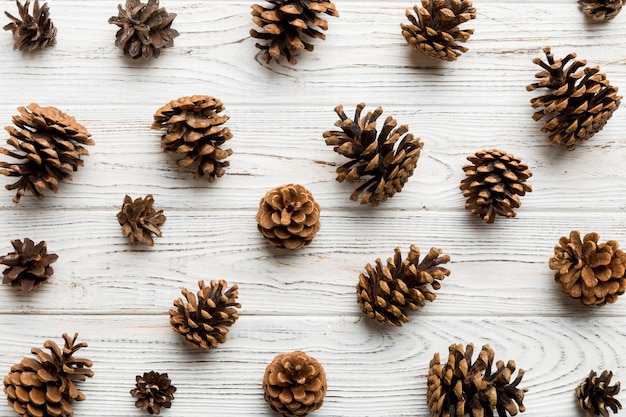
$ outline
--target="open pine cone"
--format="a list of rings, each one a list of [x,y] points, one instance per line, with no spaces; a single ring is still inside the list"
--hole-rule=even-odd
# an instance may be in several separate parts
[[[85,396],[74,384],[79,381],[85,381],[87,377],[91,377],[95,374],[90,368],[93,361],[82,358],[74,358],[73,355],[80,349],[87,346],[86,342],[76,343],[77,333],[73,338],[63,333],[64,343],[62,350],[55,342],[48,340],[43,345],[49,352],[39,348],[32,348],[31,353],[35,355],[36,359],[26,357],[19,363],[12,366],[9,374],[4,377],[4,391],[7,395],[9,404],[20,416],[31,417],[73,417],[72,401],[85,401]]]
[[[429,57],[436,60],[454,61],[464,52],[468,49],[457,42],[466,42],[474,31],[473,29],[460,30],[458,26],[476,17],[476,11],[470,0],[421,0],[421,6],[414,5],[412,9],[406,9],[406,15],[411,24],[401,24],[402,33],[407,42],[412,46]]]
[[[595,371],[591,370],[587,378],[578,385],[575,391],[575,397],[579,405],[586,413],[586,417],[600,416],[605,417],[609,417],[608,408],[615,413],[622,408],[621,403],[613,397],[618,394],[620,390],[620,381],[613,386],[609,385],[612,377],[612,372],[606,370],[598,377]]]
[[[31,239],[25,238],[23,243],[20,239],[11,241],[14,251],[4,256],[0,256],[0,264],[7,266],[3,273],[3,284],[10,284],[16,287],[20,287],[23,291],[28,292],[39,287],[49,278],[53,275],[53,269],[50,265],[58,260],[57,254],[48,254],[45,240],[35,245]]]
[[[151,371],[136,376],[136,387],[130,391],[131,396],[137,398],[135,406],[140,409],[147,412],[152,415],[160,415],[161,407],[166,408],[171,408],[171,403],[174,398],[173,394],[178,389],[172,385],[167,373],[162,373]]]
[[[578,2],[581,6],[584,14],[593,19],[594,21],[601,22],[607,21],[615,17],[621,10],[625,0],[578,0]]]
[[[377,107],[374,112],[368,112],[366,116],[361,118],[361,113],[365,106],[364,102],[356,106],[354,119],[349,119],[344,112],[342,104],[334,108],[340,119],[334,124],[342,131],[327,131],[323,133],[326,144],[333,147],[334,151],[350,159],[350,161],[337,168],[337,181],[341,182],[345,180],[352,182],[360,180],[364,177],[371,177],[361,185],[351,194],[350,199],[355,200],[363,193],[360,203],[375,206],[402,191],[404,185],[413,173],[418,161],[423,144],[419,139],[408,132],[408,125],[397,126],[397,121],[391,116],[387,117],[379,134],[376,128],[376,121],[384,111],[381,107]]]
[[[316,359],[301,351],[295,351],[278,355],[266,368],[263,380],[264,399],[273,410],[287,417],[305,416],[309,413],[320,408],[327,390],[327,384],[326,375],[322,366]]]
[[[318,16],[318,12],[337,17],[339,15],[333,3],[326,0],[267,0],[271,4],[268,8],[257,4],[252,5],[253,22],[264,30],[261,33],[253,29],[250,30],[250,36],[268,42],[264,44],[256,43],[256,47],[262,50],[261,58],[268,63],[274,58],[277,62],[282,54],[291,65],[296,64],[295,56],[302,50],[312,51],[315,47],[306,41],[307,38],[316,38],[325,39],[325,35],[317,29],[328,30],[327,21]]]
[[[547,62],[542,61],[539,57],[532,61],[544,69],[534,76],[541,80],[527,86],[526,90],[531,91],[541,88],[548,88],[550,93],[531,99],[532,108],[540,108],[533,115],[533,119],[537,121],[545,117],[547,118],[541,128],[542,132],[549,133],[549,138],[552,143],[566,146],[567,150],[574,150],[578,144],[590,138],[604,127],[620,104],[622,97],[617,95],[619,89],[611,85],[598,66],[581,68],[587,64],[586,60],[575,60],[567,67],[568,62],[575,58],[577,54],[571,53],[561,60],[555,60],[550,47],[545,47],[544,51]]]
[[[510,361],[505,365],[503,361],[497,361],[496,370],[492,375],[491,370],[495,354],[492,348],[488,345],[484,345],[476,360],[472,362],[473,344],[468,344],[465,350],[462,344],[454,344],[449,347],[449,354],[447,363],[442,367],[439,353],[436,353],[430,363],[427,387],[427,401],[432,417],[471,416],[494,416],[493,409],[497,410],[499,417],[515,416],[520,412],[524,412],[525,408],[522,402],[527,389],[518,389],[517,386],[521,381],[525,371],[519,368],[517,377],[511,382],[511,378],[516,369],[515,361]]]
[[[12,31],[15,41],[13,48],[29,52],[56,44],[56,36],[57,30],[50,18],[48,6],[46,2],[41,8],[39,5],[39,0],[35,0],[32,15],[29,12],[30,0],[26,0],[23,5],[17,0],[16,1],[19,14],[19,18],[12,15],[5,11],[5,15],[12,21],[3,27],[3,29]]]
[[[357,301],[362,311],[370,318],[391,326],[399,326],[409,321],[407,311],[416,311],[425,305],[426,300],[433,301],[437,295],[430,289],[437,290],[441,287],[440,281],[450,274],[450,270],[439,265],[448,263],[451,258],[447,255],[441,256],[442,250],[433,247],[420,263],[420,252],[416,245],[411,245],[409,254],[405,260],[402,259],[400,248],[396,248],[394,257],[387,260],[387,264],[385,268],[380,258],[376,259],[376,264],[375,268],[368,263],[365,268],[368,275],[361,273],[356,287]]]
[[[148,195],[144,198],[138,198],[134,200],[126,194],[121,210],[117,215],[118,222],[122,227],[121,229],[124,236],[129,238],[132,245],[145,244],[152,247],[154,243],[152,236],[154,234],[159,237],[163,236],[159,227],[167,220],[162,210],[156,211],[153,207],[154,200],[152,195]]]
[[[614,303],[626,290],[626,254],[620,249],[617,241],[611,240],[604,243],[598,243],[599,233],[587,233],[582,240],[578,231],[571,231],[569,237],[563,235],[554,250],[555,254],[549,261],[550,268],[556,270],[555,279],[561,286],[563,293],[568,294],[575,299],[580,299],[583,304],[603,306],[607,303]]]

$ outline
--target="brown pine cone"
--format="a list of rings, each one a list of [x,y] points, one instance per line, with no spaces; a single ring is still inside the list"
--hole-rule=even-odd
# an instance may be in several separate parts
[[[599,233],[587,233],[582,240],[578,231],[571,231],[569,237],[563,236],[554,250],[555,254],[549,261],[550,268],[556,270],[555,279],[561,286],[563,293],[568,294],[575,299],[580,299],[583,304],[603,306],[607,303],[614,303],[626,290],[626,254],[620,249],[617,241],[611,240],[604,243],[598,243]]]
[[[441,286],[440,281],[450,274],[450,270],[439,265],[448,263],[451,258],[447,255],[441,256],[442,250],[433,247],[420,263],[420,252],[416,245],[411,245],[407,259],[402,260],[400,248],[396,248],[394,257],[387,260],[387,264],[385,268],[380,258],[376,259],[376,268],[369,264],[365,267],[367,274],[361,273],[356,287],[357,301],[362,311],[370,318],[391,326],[399,326],[409,321],[407,311],[416,311],[425,305],[425,300],[432,301],[436,298],[436,294],[429,289],[438,290]]]
[[[25,238],[23,243],[20,239],[10,241],[15,251],[0,257],[0,264],[8,266],[3,272],[3,284],[10,284],[16,287],[20,287],[23,291],[28,292],[39,287],[49,278],[53,275],[53,268],[49,265],[57,261],[58,257],[56,254],[48,254],[47,249],[46,242],[42,241],[36,245],[31,239]]]
[[[585,411],[587,417],[600,416],[605,417],[609,417],[608,408],[615,413],[622,408],[621,403],[613,397],[618,394],[620,390],[620,381],[613,386],[609,385],[612,377],[612,372],[606,370],[598,377],[595,371],[591,370],[587,378],[578,385],[575,391],[575,397],[579,406]]]
[[[167,408],[171,408],[171,403],[174,398],[173,394],[178,389],[172,385],[167,373],[162,373],[153,371],[143,373],[143,376],[139,375],[136,376],[136,387],[130,391],[131,396],[137,398],[135,406],[140,409],[147,412],[152,415],[159,415],[162,407]]]
[[[152,247],[154,243],[152,233],[161,238],[162,234],[159,227],[167,220],[162,210],[156,211],[153,207],[154,200],[152,195],[148,195],[144,198],[138,198],[134,200],[126,194],[121,210],[117,215],[118,222],[122,227],[121,229],[124,236],[129,238],[132,245],[138,245],[142,243]]]
[[[598,22],[605,22],[615,17],[621,10],[625,0],[578,0],[579,5],[580,4],[585,15]]]
[[[273,410],[287,417],[305,416],[309,413],[320,408],[327,390],[327,384],[326,375],[322,366],[316,359],[301,351],[295,351],[278,355],[266,368],[263,380],[264,399]]]
[[[43,49],[49,46],[56,44],[56,36],[57,30],[50,18],[48,6],[46,2],[41,8],[39,5],[39,0],[35,0],[32,15],[29,14],[29,10],[30,0],[26,0],[23,5],[17,0],[16,1],[19,14],[19,18],[12,15],[5,11],[5,14],[12,22],[4,26],[3,29],[12,31],[15,41],[13,49],[17,49],[30,52],[39,49]]]

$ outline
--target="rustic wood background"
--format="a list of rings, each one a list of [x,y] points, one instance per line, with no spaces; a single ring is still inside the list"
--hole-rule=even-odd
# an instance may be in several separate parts
[[[575,0],[476,0],[477,18],[465,26],[476,28],[467,52],[457,62],[436,64],[420,56],[405,43],[399,27],[411,2],[392,0],[336,0],[340,18],[330,18],[326,42],[315,41],[315,51],[301,55],[297,65],[262,63],[249,33],[251,0],[163,0],[161,5],[178,15],[173,25],[181,34],[159,59],[146,62],[127,60],[114,45],[115,27],[106,21],[117,12],[117,0],[49,0],[51,15],[58,29],[58,45],[35,54],[13,51],[10,32],[0,35],[0,122],[9,125],[17,107],[34,102],[63,109],[88,128],[96,143],[72,182],[62,183],[58,194],[47,193],[44,202],[28,196],[15,206],[8,190],[0,200],[0,253],[11,252],[10,239],[46,240],[50,251],[59,254],[52,280],[28,295],[7,286],[0,287],[0,368],[3,372],[49,338],[61,343],[61,333],[78,333],[90,346],[80,353],[94,360],[95,377],[81,385],[88,400],[75,406],[76,416],[141,416],[129,394],[135,375],[151,370],[168,372],[178,390],[168,416],[273,416],[263,399],[261,381],[265,366],[279,353],[302,348],[325,365],[329,385],[325,403],[315,416],[427,416],[426,377],[430,358],[453,343],[491,344],[500,360],[514,359],[527,372],[520,386],[528,388],[525,416],[559,417],[579,415],[572,392],[590,370],[612,369],[616,380],[626,379],[626,300],[600,308],[588,308],[562,294],[547,264],[557,240],[575,229],[626,243],[626,141],[626,110],[620,108],[603,131],[571,153],[550,144],[532,119],[531,94],[525,90],[538,68],[531,62],[549,44],[558,58],[572,52],[603,69],[612,83],[626,91],[625,12],[606,24],[594,24],[584,17]],[[373,209],[348,200],[352,186],[335,182],[334,170],[344,160],[323,143],[322,132],[333,127],[336,104],[343,103],[349,115],[360,101],[372,109],[379,104],[425,143],[416,172],[399,195]],[[401,328],[381,328],[363,317],[356,303],[354,287],[365,264],[391,255],[397,245],[405,252],[415,243],[425,252],[434,245],[451,256],[450,274],[436,298]],[[226,175],[214,183],[195,182],[190,171],[181,168],[160,147],[160,133],[150,129],[154,111],[172,99],[191,94],[210,94],[223,100],[234,137],[229,143],[234,151]],[[518,216],[488,225],[465,210],[458,186],[467,154],[494,146],[519,156],[531,168],[533,192],[523,197]],[[169,328],[167,311],[183,287],[195,289],[199,280],[223,279],[240,286],[241,318],[231,329],[226,343],[210,352],[197,352]],[[322,208],[322,229],[310,247],[291,253],[270,249],[256,229],[255,216],[259,199],[269,188],[293,181],[309,187]],[[136,198],[151,193],[168,218],[153,248],[132,248],[122,235],[115,216],[126,193]],[[16,11],[13,0],[1,0],[3,10]],[[13,415],[8,405],[0,405],[0,415]]]

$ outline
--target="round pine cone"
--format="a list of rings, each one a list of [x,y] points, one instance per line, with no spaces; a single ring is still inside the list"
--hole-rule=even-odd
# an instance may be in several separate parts
[[[10,241],[15,251],[0,257],[0,264],[7,266],[3,273],[3,284],[10,284],[16,287],[20,287],[23,291],[28,292],[39,287],[49,278],[53,275],[53,268],[49,265],[57,261],[58,257],[56,254],[48,254],[45,240],[35,245],[31,239],[25,238],[23,243],[21,240],[16,240]]]
[[[277,248],[284,248],[294,250],[310,244],[321,227],[319,219],[320,213],[320,207],[309,190],[298,184],[287,184],[269,190],[260,201],[256,218],[258,229],[267,241]]]
[[[177,153],[183,155],[183,158],[178,160],[179,166],[186,167],[198,162],[198,166],[195,176],[196,181],[206,176],[210,183],[225,173],[224,168],[229,166],[229,162],[223,160],[232,154],[232,150],[219,148],[233,136],[229,128],[221,126],[230,118],[225,115],[217,115],[225,108],[219,99],[210,96],[196,95],[180,98],[171,101],[155,113],[152,128],[158,130],[162,128],[166,128],[166,133],[162,135],[161,146],[166,153]]]
[[[473,29],[461,30],[458,26],[476,17],[476,11],[470,0],[421,0],[421,6],[414,5],[412,9],[406,9],[406,15],[411,24],[401,24],[402,34],[409,44],[430,58],[437,60],[454,61],[464,52],[469,50],[456,42],[466,42],[474,31]]]
[[[575,393],[575,397],[579,406],[585,411],[587,417],[600,416],[605,417],[609,417],[608,408],[615,413],[622,408],[621,403],[613,397],[618,394],[620,390],[620,381],[611,387],[610,384],[612,376],[612,372],[606,370],[598,377],[595,371],[591,370],[587,378],[577,386]]]
[[[301,351],[295,351],[278,355],[266,368],[263,380],[264,398],[273,410],[287,417],[305,416],[309,413],[320,408],[327,390],[327,384],[326,375],[322,366],[316,359]]]
[[[441,256],[442,250],[433,247],[420,263],[420,252],[416,245],[411,245],[407,259],[402,260],[400,248],[396,248],[394,257],[387,260],[387,264],[385,268],[380,258],[376,259],[376,268],[367,263],[366,268],[367,275],[361,273],[356,287],[357,293],[357,301],[362,311],[370,318],[391,326],[399,326],[409,321],[407,311],[416,311],[425,305],[425,300],[432,301],[436,298],[436,294],[430,290],[429,286],[434,290],[438,290],[441,286],[440,281],[450,274],[450,270],[439,265],[448,263],[451,258],[447,255]]]
[[[598,243],[599,233],[587,233],[582,240],[578,231],[571,231],[569,237],[565,236],[561,237],[554,250],[555,254],[549,261],[550,268],[556,270],[555,279],[561,286],[563,293],[568,294],[575,299],[580,299],[583,304],[603,306],[607,303],[614,303],[620,295],[624,294],[626,287],[626,255],[619,247],[618,242],[611,240],[604,243]]]
[[[124,236],[129,238],[132,245],[137,245],[143,243],[149,246],[153,246],[154,242],[152,236],[153,233],[160,238],[162,234],[159,227],[167,220],[162,210],[156,211],[153,207],[154,200],[152,195],[148,195],[144,198],[138,198],[134,200],[126,194],[121,210],[117,215],[118,222],[122,227],[121,229]]]
[[[541,108],[533,114],[533,119],[537,121],[545,117],[547,118],[540,131],[549,133],[549,140],[553,143],[566,146],[567,150],[574,150],[578,144],[590,138],[604,127],[620,104],[622,97],[617,95],[618,88],[611,85],[598,66],[578,70],[588,63],[584,60],[575,60],[566,68],[567,63],[576,57],[575,53],[571,53],[561,60],[555,60],[550,47],[545,47],[544,52],[548,62],[543,62],[540,58],[536,58],[532,61],[544,69],[534,76],[541,80],[527,86],[529,92],[543,87],[552,90],[547,94],[531,99],[532,108]]]
[[[518,196],[522,196],[532,191],[532,187],[524,183],[532,175],[526,164],[521,163],[521,160],[512,155],[497,149],[483,150],[467,157],[472,164],[463,166],[466,178],[461,181],[460,188],[467,199],[465,205],[466,209],[479,216],[488,223],[493,223],[497,214],[508,218],[516,216],[515,209],[520,207],[521,203]]]
[[[397,121],[392,117],[388,115],[379,134],[376,128],[376,121],[384,111],[381,107],[377,107],[374,112],[369,112],[363,118],[359,117],[366,104],[360,103],[356,108],[354,119],[349,119],[344,112],[342,104],[334,108],[340,119],[334,123],[342,131],[327,131],[323,134],[326,144],[334,147],[334,151],[350,159],[350,161],[337,168],[337,181],[342,182],[346,180],[350,182],[358,181],[363,177],[371,177],[351,194],[350,199],[357,201],[359,195],[364,192],[360,203],[375,206],[402,191],[404,185],[412,175],[417,164],[423,144],[419,139],[408,132],[408,125],[397,126]]]
[[[56,44],[56,36],[57,30],[50,18],[48,6],[46,2],[41,8],[39,5],[39,0],[35,0],[32,15],[29,14],[29,10],[30,0],[26,0],[23,5],[17,0],[16,1],[19,14],[19,18],[12,15],[7,12],[4,13],[12,22],[4,26],[3,29],[12,31],[15,41],[13,49],[17,49],[30,52],[39,49],[43,49],[49,46]]]
[[[604,22],[614,18],[621,10],[625,0],[578,0],[579,5],[580,4],[585,15],[598,22]]]
[[[178,389],[172,385],[167,373],[162,373],[151,371],[136,376],[136,387],[130,391],[131,396],[137,398],[135,406],[140,409],[147,412],[152,415],[159,415],[161,407],[170,408],[174,398],[173,394]]]
[[[206,349],[216,348],[220,344],[225,342],[229,328],[239,317],[236,308],[240,308],[241,304],[237,303],[238,291],[237,285],[233,285],[230,289],[226,290],[227,284],[225,280],[211,281],[208,288],[202,280],[198,282],[199,288],[197,295],[185,288],[181,291],[187,301],[186,304],[180,297],[173,302],[176,309],[169,309],[170,321],[173,330],[185,337],[187,341],[199,348]]]

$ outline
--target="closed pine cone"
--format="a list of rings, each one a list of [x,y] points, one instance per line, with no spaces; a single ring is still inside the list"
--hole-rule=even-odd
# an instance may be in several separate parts
[[[397,121],[391,116],[387,117],[379,134],[376,128],[376,122],[383,112],[382,107],[377,107],[374,112],[368,112],[366,116],[360,117],[365,104],[360,102],[356,108],[354,119],[349,119],[344,112],[342,104],[334,108],[340,119],[334,123],[342,131],[327,131],[323,134],[326,144],[334,147],[334,151],[350,159],[350,161],[337,168],[337,181],[341,182],[345,180],[352,182],[360,180],[364,177],[371,177],[361,185],[351,194],[350,199],[355,200],[363,193],[360,203],[375,206],[402,191],[404,185],[412,175],[417,164],[423,144],[418,137],[414,137],[408,130],[408,125],[397,126]]]
[[[117,215],[118,222],[122,227],[121,229],[124,236],[129,238],[132,245],[138,245],[142,243],[152,247],[154,243],[152,235],[153,234],[161,238],[162,234],[159,227],[167,220],[162,210],[156,211],[153,207],[154,200],[152,195],[148,195],[144,198],[138,198],[134,200],[126,194],[121,210]]]
[[[613,397],[618,394],[620,390],[620,382],[616,382],[613,386],[609,385],[612,377],[612,372],[606,370],[598,377],[595,371],[591,370],[587,378],[577,386],[575,393],[575,397],[580,408],[585,411],[587,417],[600,416],[605,417],[609,417],[608,409],[616,413],[622,408],[621,403]]]
[[[45,241],[41,241],[36,246],[31,239],[25,238],[23,242],[19,239],[11,241],[14,251],[4,256],[0,257],[0,264],[7,266],[3,273],[3,284],[10,284],[16,287],[20,287],[23,291],[28,292],[39,287],[49,278],[53,275],[53,269],[50,265],[58,260],[57,254],[48,254]]]
[[[131,396],[137,398],[135,406],[140,409],[147,412],[152,415],[160,415],[161,407],[169,409],[174,398],[173,394],[178,389],[172,385],[167,373],[162,373],[151,371],[136,376],[136,387],[130,391]]]
[[[35,355],[36,359],[26,357],[19,363],[12,366],[9,374],[4,377],[4,391],[7,395],[9,404],[19,416],[32,417],[73,417],[72,401],[85,401],[85,396],[74,384],[79,381],[85,381],[87,377],[91,377],[95,374],[90,368],[93,361],[82,358],[72,357],[80,348],[87,347],[87,343],[83,342],[76,344],[77,333],[73,338],[63,333],[64,343],[62,350],[55,342],[48,340],[43,345],[49,352],[39,348],[32,348],[30,352]]]
[[[299,184],[287,184],[269,190],[260,201],[256,218],[258,229],[267,241],[277,248],[284,248],[293,250],[298,249],[311,243],[321,226],[319,219],[320,213],[320,207],[309,190]]]
[[[327,390],[327,384],[326,375],[322,366],[316,359],[301,351],[295,351],[278,355],[266,368],[263,380],[264,397],[272,409],[286,417],[305,416],[309,413],[320,408]]]
[[[551,269],[556,270],[555,279],[561,286],[563,293],[568,294],[575,299],[580,299],[583,304],[603,306],[607,303],[614,303],[626,290],[626,254],[620,249],[617,241],[611,240],[604,243],[598,243],[599,233],[587,233],[582,240],[579,231],[571,231],[569,237],[563,236],[554,250],[555,254],[550,260],[549,265]]]
[[[474,31],[473,29],[461,30],[458,26],[476,17],[476,11],[470,0],[421,0],[421,6],[414,5],[412,9],[406,9],[406,15],[411,24],[401,24],[402,34],[409,44],[430,58],[437,60],[454,61],[463,53],[467,51],[466,47],[462,46],[457,42],[466,42]]]
[[[620,12],[624,3],[624,0],[578,0],[578,2],[581,6],[584,13],[595,21],[602,22],[612,19]]]
[[[582,68],[588,63],[584,60],[574,60],[570,65],[566,67],[569,62],[575,58],[577,54],[571,53],[561,60],[555,60],[550,47],[545,47],[544,52],[548,62],[543,62],[540,58],[536,58],[532,61],[544,69],[534,76],[541,80],[527,86],[526,90],[531,91],[541,88],[548,88],[550,93],[531,99],[532,108],[540,108],[533,115],[533,119],[537,121],[545,117],[547,118],[541,128],[542,132],[549,133],[549,140],[553,143],[564,146],[569,150],[574,150],[578,144],[590,138],[604,127],[620,104],[622,97],[617,95],[619,89],[611,85],[598,66]]]
[[[49,9],[47,3],[40,7],[39,0],[35,0],[32,15],[29,12],[30,0],[26,0],[23,5],[17,0],[16,1],[19,14],[19,18],[12,15],[5,11],[5,15],[12,21],[3,27],[3,29],[12,31],[15,41],[13,49],[17,49],[30,52],[39,49],[43,49],[49,46],[56,44],[56,38],[57,30],[50,18],[49,13]]]
[[[376,259],[376,266],[372,267],[369,263],[365,267],[367,274],[361,273],[356,287],[357,291],[357,301],[362,311],[370,318],[391,326],[399,326],[409,321],[407,311],[416,311],[425,305],[425,300],[432,301],[436,298],[436,294],[429,289],[438,290],[441,286],[440,281],[450,274],[450,270],[439,265],[448,263],[451,258],[447,255],[441,256],[442,250],[433,247],[420,263],[420,252],[416,245],[411,245],[409,254],[405,260],[402,259],[400,248],[396,248],[394,257],[387,260],[387,264],[385,268],[380,258]]]
[[[297,63],[295,56],[303,50],[312,51],[315,47],[306,41],[309,38],[325,39],[325,35],[316,28],[327,31],[328,25],[326,20],[318,16],[318,12],[337,17],[339,15],[333,3],[326,0],[266,0],[271,4],[268,8],[257,4],[252,5],[253,22],[259,27],[263,29],[263,33],[250,29],[250,36],[268,42],[264,44],[256,43],[256,47],[262,50],[261,58],[268,63],[273,59],[278,61],[281,56],[285,56],[289,63],[293,65]]]

